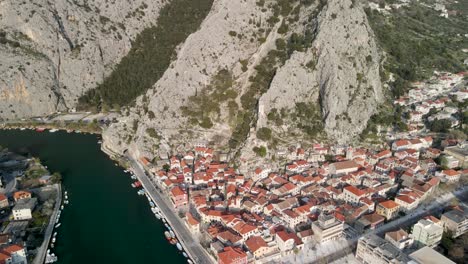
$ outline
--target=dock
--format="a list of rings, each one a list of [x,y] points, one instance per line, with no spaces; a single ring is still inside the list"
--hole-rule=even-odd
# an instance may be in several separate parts
[[[62,193],[61,184],[56,184],[54,185],[57,191],[57,196],[55,204],[54,210],[49,220],[49,222],[44,235],[44,240],[41,245],[37,250],[37,253],[32,263],[35,264],[40,264],[44,263],[49,243],[53,233],[54,227],[59,211],[62,201]]]

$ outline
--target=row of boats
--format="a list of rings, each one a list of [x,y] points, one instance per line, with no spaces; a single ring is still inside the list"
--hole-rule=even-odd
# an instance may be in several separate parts
[[[175,245],[177,248],[187,260],[188,264],[193,264],[192,261],[184,250],[181,244],[178,240],[174,232],[163,215],[160,209],[156,205],[152,199],[142,186],[141,182],[138,180],[131,184],[132,187],[137,188],[142,187],[142,188],[137,191],[138,194],[142,196],[146,196],[151,208],[151,210],[157,219],[163,221],[167,231],[163,232],[167,240],[171,245]],[[126,170],[125,169],[124,173],[131,173],[131,178],[135,181],[137,178],[132,171]]]
[[[51,249],[55,248],[56,238],[58,233],[55,231],[52,236],[52,238],[50,242],[50,248],[48,249],[47,250],[46,254],[45,263],[53,263],[58,261],[58,257],[53,253],[51,253]],[[68,193],[66,190],[64,193],[64,200],[62,205],[61,205],[57,215],[54,228],[55,228],[55,230],[61,226],[60,219],[61,214],[64,208],[64,206],[69,204]]]

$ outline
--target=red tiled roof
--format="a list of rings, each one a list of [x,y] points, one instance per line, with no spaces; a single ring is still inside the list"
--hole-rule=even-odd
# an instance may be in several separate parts
[[[268,247],[267,243],[266,243],[262,237],[258,236],[254,236],[245,241],[245,244],[247,247],[251,252],[255,252],[259,249],[263,247]]]

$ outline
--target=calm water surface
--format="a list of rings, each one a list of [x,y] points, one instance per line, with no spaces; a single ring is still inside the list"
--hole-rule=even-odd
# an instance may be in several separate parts
[[[155,218],[151,211],[146,197],[137,195],[136,190],[130,187],[132,180],[102,152],[96,136],[62,132],[51,133],[47,132],[39,133],[33,131],[8,130],[0,132],[0,145],[13,150],[39,157],[52,172],[60,172],[63,177],[63,188],[68,191],[70,203],[64,210],[60,219],[61,225],[58,230],[55,252],[58,256],[60,264],[83,263],[110,263],[114,264],[141,263],[186,263],[185,259],[174,246],[167,243],[163,233],[165,229],[163,223]]]

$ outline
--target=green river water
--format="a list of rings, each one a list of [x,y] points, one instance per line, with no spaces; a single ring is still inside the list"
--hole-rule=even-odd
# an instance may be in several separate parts
[[[185,259],[177,249],[166,242],[164,235],[165,228],[162,222],[156,219],[152,213],[146,197],[137,195],[136,190],[129,185],[133,182],[128,175],[102,152],[96,136],[62,132],[51,133],[47,132],[40,133],[29,130],[7,130],[0,132],[0,145],[21,153],[28,153],[41,159],[51,172],[61,172],[63,179],[63,189],[68,191],[70,204],[65,207],[60,220],[61,224],[58,231],[56,246],[54,251],[58,256],[60,264],[82,263],[110,263],[114,264],[141,263],[186,263]]]

